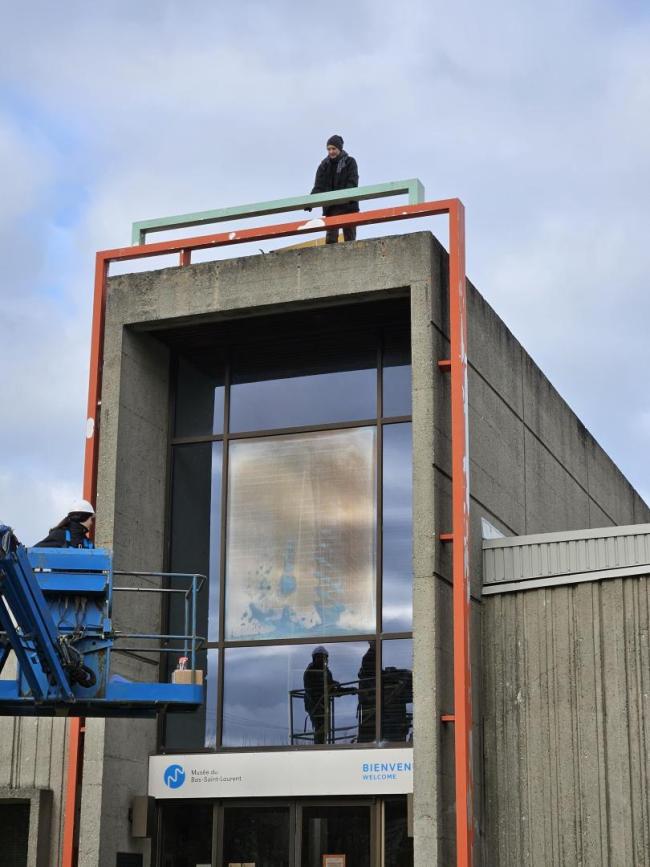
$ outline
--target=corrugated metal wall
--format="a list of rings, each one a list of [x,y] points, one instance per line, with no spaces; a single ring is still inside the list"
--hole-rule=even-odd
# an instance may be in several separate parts
[[[484,863],[493,867],[564,867],[600,865],[604,867],[638,867],[650,864],[649,738],[650,720],[650,601],[648,577],[629,577],[485,597],[483,623],[483,732],[485,803]]]
[[[483,547],[484,581],[486,585],[504,581],[509,582],[604,570],[628,568],[639,564],[650,565],[650,525],[631,526],[507,538],[485,541]]]

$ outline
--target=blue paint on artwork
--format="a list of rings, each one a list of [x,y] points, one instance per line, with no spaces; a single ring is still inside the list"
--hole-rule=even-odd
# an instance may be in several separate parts
[[[284,574],[280,577],[279,586],[280,593],[284,596],[288,596],[294,593],[297,587],[297,583],[295,577],[292,575]]]
[[[250,595],[247,607],[240,615],[239,628],[229,635],[234,639],[257,638],[273,639],[284,638],[311,637],[318,638],[323,635],[345,635],[358,630],[340,624],[358,620],[358,613],[346,603],[346,582],[329,555],[337,540],[337,531],[332,528],[322,528],[315,558],[315,573],[310,583],[313,587],[313,595],[307,612],[302,610],[301,605],[292,604],[292,597],[299,592],[298,580],[295,574],[295,559],[296,543],[292,539],[286,543],[282,573],[275,579],[270,578],[272,567],[261,563],[250,577]],[[344,614],[357,615],[345,618]]]
[[[295,592],[297,585],[297,581],[294,574],[294,559],[295,546],[293,542],[289,541],[286,546],[284,566],[284,570],[279,580],[279,591],[282,596],[288,596]]]

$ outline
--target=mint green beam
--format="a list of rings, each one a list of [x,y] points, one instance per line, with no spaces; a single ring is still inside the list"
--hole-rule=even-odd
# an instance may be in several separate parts
[[[144,245],[148,233],[216,223],[232,219],[240,219],[284,212],[353,200],[357,201],[408,194],[408,204],[418,204],[424,202],[425,190],[419,179],[402,180],[375,185],[348,189],[332,192],[250,204],[221,209],[133,222],[132,230],[132,245]]]

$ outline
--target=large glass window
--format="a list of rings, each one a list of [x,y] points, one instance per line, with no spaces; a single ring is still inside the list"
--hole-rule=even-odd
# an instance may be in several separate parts
[[[192,437],[223,433],[225,389],[223,380],[224,370],[223,362],[220,358],[207,360],[201,358],[190,361],[182,357],[178,359],[175,411],[175,437]]]
[[[216,324],[192,330],[190,344],[179,330],[167,336],[176,353],[169,568],[209,575],[209,589],[201,599],[200,631],[208,637],[208,651],[199,662],[206,669],[207,714],[168,716],[165,745],[171,749],[278,746],[302,746],[409,741],[411,734],[410,632],[412,627],[411,400],[408,302],[404,299],[379,304],[366,304],[280,317]],[[179,629],[179,600],[171,599],[170,631]]]
[[[384,417],[395,416],[411,415],[411,368],[410,347],[407,328],[385,332],[383,347],[383,413]]]
[[[363,428],[351,430],[276,437],[236,442],[230,447],[226,592],[226,639],[282,638],[367,633],[375,629],[375,501],[376,485],[375,428]]]
[[[413,702],[412,667],[413,648],[411,639],[397,640],[387,640],[382,643],[382,668],[381,731],[382,739],[389,742],[404,742],[412,740]]]
[[[325,645],[306,644],[234,648],[226,650],[223,716],[223,745],[244,747],[288,745],[297,746],[358,742],[362,700],[359,693],[359,681],[363,674],[369,644],[354,642],[338,642]],[[374,739],[374,702],[372,702],[372,730]]]
[[[208,577],[198,596],[197,632],[203,637],[216,639],[218,634],[221,479],[223,447],[221,442],[177,446],[174,450],[172,473],[171,550],[170,571],[177,573],[195,573]],[[192,713],[168,712],[165,721],[165,743],[168,748],[203,748],[206,708],[202,706]],[[185,596],[182,591],[189,585],[186,579],[171,579],[169,587],[172,592],[168,594],[168,630],[171,635],[187,635]],[[206,673],[206,689],[208,693],[215,689],[217,677],[216,656],[200,650],[197,659],[198,667]],[[171,671],[176,667],[179,656],[184,655],[180,641],[171,644],[178,652],[165,654],[166,680],[171,679]]]
[[[410,423],[387,425],[383,426],[383,632],[409,631],[412,626],[412,427]]]
[[[230,415],[230,428],[232,432],[326,424],[335,421],[352,421],[376,417],[377,350],[375,336],[355,333],[341,336],[337,339],[331,336],[315,336],[308,341],[278,341],[258,344],[254,349],[236,350],[233,357]]]

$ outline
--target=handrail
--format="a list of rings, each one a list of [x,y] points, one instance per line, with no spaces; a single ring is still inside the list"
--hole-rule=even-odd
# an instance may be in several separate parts
[[[309,208],[345,201],[359,201],[408,194],[410,205],[424,203],[425,192],[424,187],[418,178],[394,181],[374,185],[249,204],[232,207],[138,221],[132,224],[132,245],[137,246],[146,243],[146,235],[149,233],[221,222],[234,219],[241,219]]]
[[[153,577],[169,579],[187,579],[189,583],[187,588],[143,587],[113,586],[113,593],[129,592],[179,593],[185,596],[184,613],[184,635],[141,633],[130,633],[114,630],[113,637],[117,639],[153,640],[167,646],[171,642],[183,643],[183,655],[189,655],[191,670],[196,670],[196,652],[206,646],[207,642],[205,637],[197,635],[197,595],[207,581],[207,577],[199,573],[173,573],[114,570],[112,574],[122,577]],[[176,647],[162,646],[152,648],[144,646],[135,648],[129,646],[128,650],[141,652],[172,653],[180,652]]]

